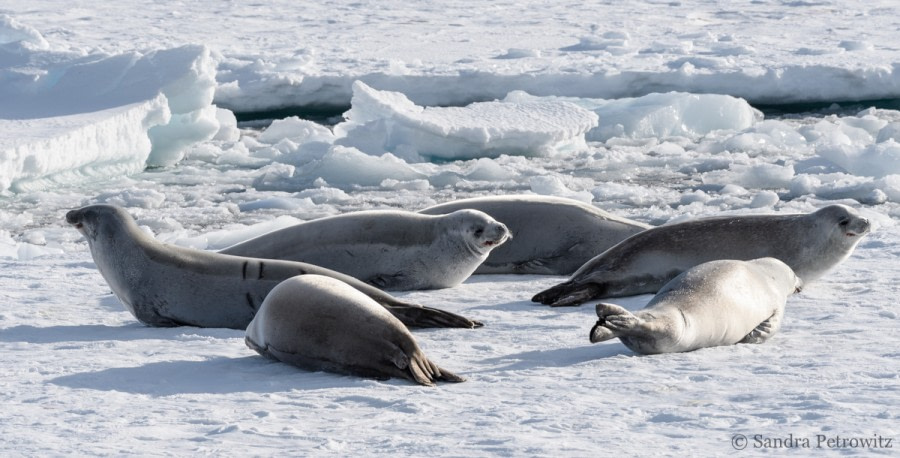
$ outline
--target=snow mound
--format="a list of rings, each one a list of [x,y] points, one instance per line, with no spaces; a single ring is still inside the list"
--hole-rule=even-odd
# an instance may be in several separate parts
[[[77,182],[138,171],[147,166],[169,166],[181,160],[187,147],[213,138],[220,130],[219,111],[212,105],[216,84],[216,63],[208,47],[191,45],[142,53],[134,52],[119,54],[61,52],[47,51],[46,41],[38,32],[0,15],[0,189],[18,191],[38,188],[54,183]]]
[[[394,183],[389,188],[395,188],[396,182],[407,182],[425,179],[426,175],[417,171],[404,161],[390,153],[377,156],[364,153],[354,148],[335,145],[320,159],[314,160],[299,168],[288,164],[276,163],[266,167],[263,174],[254,181],[254,188],[262,190],[303,190],[312,186],[328,185],[335,188],[348,190],[360,187],[382,186],[383,182]]]
[[[624,98],[612,100],[570,97],[536,97],[521,91],[512,91],[503,101],[522,103],[543,100],[567,101],[598,114],[600,123],[586,134],[586,140],[604,142],[614,137],[645,138],[664,138],[678,136],[696,139],[716,130],[744,130],[763,120],[762,113],[750,106],[746,100],[722,94],[700,94],[673,92],[665,93],[654,93],[635,98]]]
[[[352,108],[345,114],[346,121],[335,126],[336,144],[354,147],[368,154],[392,153],[411,162],[439,159],[469,159],[483,157],[496,157],[502,154],[530,156],[550,156],[559,152],[585,148],[584,134],[599,123],[596,115],[569,102],[553,100],[541,100],[517,102],[477,102],[464,107],[423,107],[416,105],[401,93],[376,90],[357,80],[353,86]]]
[[[852,117],[825,119],[808,128],[803,132],[815,143],[815,150],[818,155],[853,175],[880,178],[900,173],[900,144],[897,137],[900,137],[898,123],[890,123],[877,117],[869,110],[865,110]]]
[[[34,49],[49,49],[49,44],[39,32],[35,29],[19,22],[13,18],[7,15],[0,15],[0,45],[11,45]]]
[[[150,101],[84,114],[38,119],[14,120],[0,120],[0,189],[22,192],[51,188],[64,184],[95,180],[107,177],[137,173],[144,169],[151,147],[147,132],[151,128],[164,124],[170,119],[165,97],[160,95]]]

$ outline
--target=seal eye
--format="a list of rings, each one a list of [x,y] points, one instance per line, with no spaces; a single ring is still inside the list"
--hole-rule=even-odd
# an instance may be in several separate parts
[[[845,219],[847,218],[843,219],[839,222],[840,227],[841,226],[844,227],[848,225],[849,223],[849,219]]]
[[[479,228],[474,231],[474,235],[477,237],[481,237],[483,235],[484,231],[484,229],[483,228]]]

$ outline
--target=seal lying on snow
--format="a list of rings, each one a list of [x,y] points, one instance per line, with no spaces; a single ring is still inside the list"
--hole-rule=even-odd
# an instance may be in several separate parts
[[[530,274],[569,275],[594,256],[628,237],[653,226],[612,215],[593,206],[576,200],[556,197],[532,195],[511,195],[465,199],[444,203],[421,210],[423,214],[443,214],[467,208],[483,211],[507,225],[513,235],[513,239],[492,251],[485,262],[474,271],[478,274]]]
[[[316,274],[332,277],[345,282],[372,298],[407,325],[423,327],[475,327],[478,323],[448,312],[401,301],[386,293],[346,275],[306,263],[237,257],[160,243],[140,229],[124,208],[108,205],[92,205],[66,213],[66,221],[77,228],[86,238],[96,265],[116,296],[137,319],[146,325],[166,327],[183,325],[243,329],[249,324],[266,295],[280,282],[295,275]]]
[[[274,231],[224,249],[219,253],[263,258],[302,261],[338,271],[383,289],[392,290],[432,289],[452,287],[461,283],[485,260],[492,249],[504,243],[510,235],[507,227],[484,213],[476,210],[459,210],[446,215],[432,216],[402,211],[386,211],[355,212],[310,221]]]
[[[439,367],[427,358],[407,329],[375,301],[341,281],[318,275],[305,275],[287,279],[275,287],[264,300],[258,312],[247,328],[245,342],[252,349],[265,356],[309,370],[319,370],[379,379],[394,377],[405,378],[420,384],[431,386],[439,380],[461,383],[464,379]]]
[[[705,218],[657,227],[632,236],[587,262],[567,281],[534,295],[532,301],[555,306],[568,306],[606,297],[615,297],[657,292],[664,284],[685,270],[704,262],[720,259],[748,260],[764,257],[775,257],[786,263],[805,284],[815,280],[849,256],[862,237],[869,232],[870,223],[853,209],[843,205],[831,205],[808,214],[732,216]]]
[[[800,290],[800,281],[786,264],[774,258],[763,258],[749,261],[722,260],[703,263],[684,272],[666,284],[645,308],[633,314],[618,305],[601,303],[596,306],[598,321],[591,331],[590,340],[595,343],[618,337],[627,347],[638,353],[649,354],[692,351],[700,348],[741,343],[762,343],[777,332],[781,325],[787,296]]]

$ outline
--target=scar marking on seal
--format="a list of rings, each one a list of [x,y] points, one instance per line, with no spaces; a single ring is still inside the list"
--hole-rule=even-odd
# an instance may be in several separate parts
[[[245,279],[246,279],[247,270],[248,264],[249,261],[245,261],[243,262],[242,271],[242,278]]]
[[[265,263],[261,262],[259,264],[258,279],[262,279],[264,275],[264,273]]]
[[[245,297],[251,309],[255,311],[257,308],[250,293],[248,293],[250,292],[246,293]]]

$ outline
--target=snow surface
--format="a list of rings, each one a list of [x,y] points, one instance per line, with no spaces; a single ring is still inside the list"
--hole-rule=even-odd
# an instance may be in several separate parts
[[[878,435],[898,441],[899,341],[895,298],[900,291],[900,110],[842,104],[811,113],[766,117],[752,104],[782,102],[837,102],[900,98],[900,7],[891,1],[747,2],[739,5],[691,0],[595,4],[452,1],[413,7],[401,2],[179,2],[91,4],[36,0],[0,5],[0,401],[0,451],[4,456],[91,455],[586,455],[649,454],[714,456],[732,454],[735,434],[751,437],[745,454],[780,450],[756,448],[753,434],[768,438],[871,438]],[[705,215],[810,211],[833,202],[852,204],[876,225],[847,261],[788,301],[783,330],[764,345],[742,345],[639,358],[616,341],[590,345],[593,306],[554,310],[529,303],[530,296],[564,278],[544,276],[475,276],[457,288],[397,295],[482,320],[484,329],[413,331],[429,358],[470,380],[429,389],[398,380],[383,382],[301,370],[262,358],[244,346],[242,331],[144,328],[111,295],[78,232],[64,224],[65,211],[96,201],[124,205],[143,228],[165,242],[212,250],[301,221],[356,210],[386,208],[418,209],[458,197],[529,192],[575,198],[653,225]],[[235,114],[288,107],[315,108],[350,107],[332,128],[288,115],[269,123],[238,124]],[[650,295],[615,300],[632,311],[644,306]],[[894,449],[842,448],[841,453],[892,453]]]

